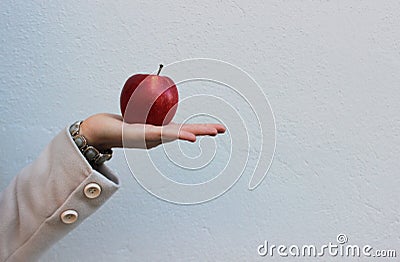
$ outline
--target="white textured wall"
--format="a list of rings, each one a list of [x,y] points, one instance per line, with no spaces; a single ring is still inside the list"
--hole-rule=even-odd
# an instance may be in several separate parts
[[[47,1],[4,1],[0,2],[0,36],[1,130],[0,189],[4,189],[15,174],[38,155],[40,151],[60,129],[73,121],[97,112],[119,112],[119,92],[127,76],[133,73],[154,71],[160,62],[169,63],[186,58],[207,57],[224,60],[241,67],[255,78],[267,94],[275,113],[277,128],[277,148],[275,158],[266,180],[253,193],[246,189],[250,175],[246,174],[227,194],[209,203],[193,206],[179,206],[160,201],[146,192],[133,180],[125,163],[122,151],[118,151],[110,166],[120,174],[123,185],[116,195],[94,215],[45,254],[42,261],[196,261],[237,261],[268,260],[258,256],[255,248],[265,240],[278,244],[306,244],[334,242],[337,233],[346,233],[351,244],[369,244],[377,248],[398,248],[400,244],[400,160],[400,5],[398,1],[215,1],[115,1]]]

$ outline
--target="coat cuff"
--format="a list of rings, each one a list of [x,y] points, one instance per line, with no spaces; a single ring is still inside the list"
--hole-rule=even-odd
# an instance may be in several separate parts
[[[19,174],[13,183],[16,197],[9,200],[19,203],[10,204],[26,211],[18,214],[25,216],[18,219],[25,224],[19,226],[25,227],[20,231],[26,233],[19,239],[20,244],[8,258],[7,261],[22,261],[26,259],[33,260],[38,259],[41,254],[53,244],[79,225],[82,221],[96,211],[102,204],[106,202],[119,187],[119,178],[103,164],[96,170],[92,168],[73,141],[67,128],[59,133],[36,160]],[[32,213],[24,213],[29,209]],[[16,233],[11,230],[9,233]]]

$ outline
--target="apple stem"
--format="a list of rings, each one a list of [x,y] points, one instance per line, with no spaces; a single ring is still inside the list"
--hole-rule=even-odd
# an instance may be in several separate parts
[[[160,64],[159,67],[159,71],[158,69],[157,75],[159,75],[163,67],[163,64]]]

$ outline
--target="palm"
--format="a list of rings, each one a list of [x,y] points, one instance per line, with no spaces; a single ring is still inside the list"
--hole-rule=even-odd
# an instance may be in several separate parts
[[[83,122],[82,127],[87,129],[85,131],[89,137],[90,136],[92,143],[101,148],[119,147],[132,148],[152,148],[161,144],[179,139],[192,142],[196,141],[196,136],[212,135],[213,136],[225,132],[225,127],[220,124],[179,124],[173,123],[163,126],[156,126],[145,124],[128,124],[123,122],[123,118],[121,116],[113,114],[107,114],[97,114],[90,117]]]

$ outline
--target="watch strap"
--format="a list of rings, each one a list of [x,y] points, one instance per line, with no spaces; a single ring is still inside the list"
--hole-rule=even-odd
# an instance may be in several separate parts
[[[92,145],[88,145],[87,140],[83,135],[79,134],[80,130],[80,127],[83,121],[77,121],[71,125],[69,129],[69,131],[75,143],[83,155],[88,161],[91,165],[100,165],[107,161],[111,159],[113,151],[110,149],[104,150],[106,151],[101,151],[97,149],[93,146]]]

